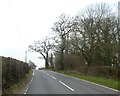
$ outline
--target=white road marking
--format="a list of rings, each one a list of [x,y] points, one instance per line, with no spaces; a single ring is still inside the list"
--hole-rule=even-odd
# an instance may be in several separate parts
[[[58,82],[60,83],[72,91],[74,91],[74,89],[73,89],[61,81]]]
[[[47,75],[49,76],[48,72]]]
[[[57,79],[53,76],[51,76],[52,78],[56,80]]]
[[[27,88],[24,94],[26,94],[28,90],[28,88]]]
[[[28,88],[26,90],[24,94],[26,94],[33,80],[34,73],[34,69],[33,71],[33,75]]]
[[[120,92],[120,91],[106,86],[102,85],[89,81],[82,79],[70,76],[68,76],[68,75],[56,72],[57,73],[65,76],[70,77],[74,79],[80,80],[86,82],[99,86],[100,86],[107,89],[117,92]]]
[[[120,92],[120,91],[117,90],[106,86],[102,85],[89,81],[82,79],[81,80],[95,85],[100,86],[107,89],[117,92]]]

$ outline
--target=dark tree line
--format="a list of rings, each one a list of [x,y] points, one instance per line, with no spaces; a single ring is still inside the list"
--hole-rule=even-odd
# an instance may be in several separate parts
[[[119,42],[118,37],[118,31],[117,27],[118,25],[118,21],[116,16],[108,5],[104,3],[100,3],[102,4],[98,4],[90,6],[86,9],[83,13],[73,17],[68,16],[64,14],[63,14],[59,17],[58,21],[53,24],[52,30],[54,34],[53,39],[51,39],[55,42],[51,44],[49,39],[43,40],[42,42],[40,41],[35,42],[34,45],[29,46],[29,48],[41,54],[45,60],[45,64],[46,68],[50,67],[51,66],[57,69],[62,70],[72,69],[73,70],[77,69],[82,66],[88,66],[86,67],[97,66],[119,66],[119,62],[118,55],[119,55],[118,51],[119,47],[118,46]],[[50,50],[52,50],[54,54],[49,54]]]
[[[41,54],[45,61],[45,65],[46,69],[49,68],[49,52],[53,47],[53,46],[50,42],[50,38],[46,37],[43,41],[36,41],[35,40],[34,45],[31,45],[30,44],[29,49],[39,53]]]

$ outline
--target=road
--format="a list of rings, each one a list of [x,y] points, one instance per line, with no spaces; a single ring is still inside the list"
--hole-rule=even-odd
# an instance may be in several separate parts
[[[98,85],[93,84],[89,82],[84,81],[70,76],[66,76],[66,75],[51,71],[45,70],[34,70],[34,75],[30,85],[28,89],[27,91],[26,89],[26,94],[117,94],[119,93],[115,91],[107,88],[102,87]]]

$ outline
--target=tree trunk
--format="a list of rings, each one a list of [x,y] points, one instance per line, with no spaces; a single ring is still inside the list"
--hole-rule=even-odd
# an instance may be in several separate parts
[[[54,68],[53,61],[53,54],[51,52],[50,63],[52,70]]]
[[[60,66],[61,64],[60,68],[61,66],[60,70],[64,70],[64,66],[63,59],[63,49],[61,49],[61,53],[60,60]]]
[[[48,59],[47,57],[45,60],[45,68],[48,69],[49,68]]]
[[[48,59],[49,59],[48,56],[48,50],[46,53],[45,63],[46,67],[47,70],[49,68]]]
[[[62,49],[61,47],[60,60],[60,68],[61,66],[60,70],[64,70],[64,65],[63,61],[64,57],[65,43],[65,39],[64,34],[62,37],[61,35],[62,44],[61,42],[62,47],[61,45]]]

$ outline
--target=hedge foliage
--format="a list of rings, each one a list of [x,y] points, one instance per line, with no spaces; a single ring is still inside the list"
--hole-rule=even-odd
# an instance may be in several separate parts
[[[25,77],[28,72],[29,72],[30,68],[27,63],[21,61],[8,57],[9,58],[3,57],[2,58],[2,89],[4,93],[4,89],[6,89],[10,87],[11,85],[15,84],[20,80]]]
[[[120,80],[120,68],[119,67],[105,66],[93,66],[89,67],[85,66],[87,67],[81,67],[77,68],[77,71],[72,71],[72,73],[84,75],[87,75],[100,77],[104,77],[109,79]]]

